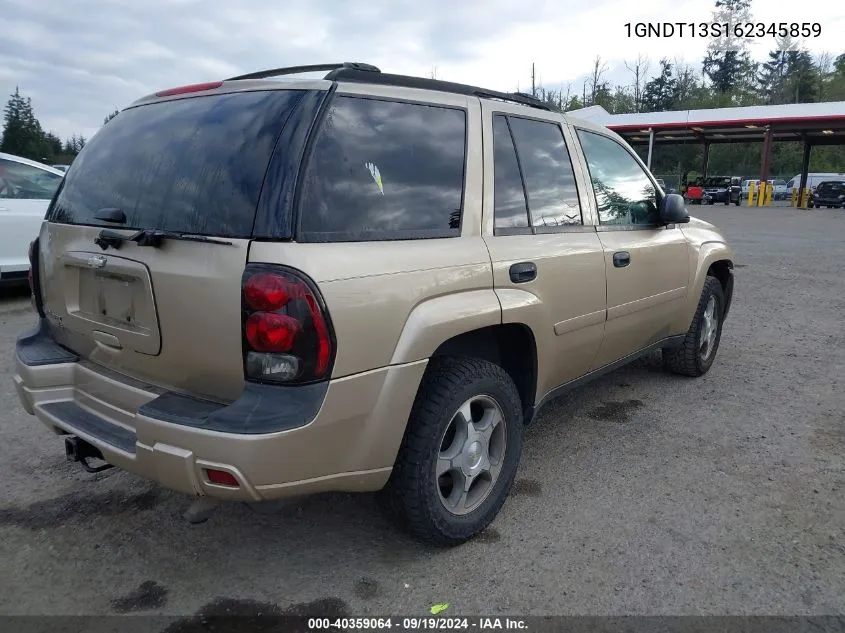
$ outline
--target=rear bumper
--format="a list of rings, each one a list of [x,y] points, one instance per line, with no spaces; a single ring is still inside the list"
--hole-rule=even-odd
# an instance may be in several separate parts
[[[57,434],[74,434],[98,448],[109,463],[184,493],[236,500],[260,500],[327,491],[365,491],[381,489],[389,477],[426,361],[394,366],[333,380],[326,384],[302,388],[299,397],[289,397],[277,387],[248,385],[240,399],[228,405],[186,398],[83,361],[53,342],[43,327],[20,338],[17,343],[15,385],[24,408]],[[209,482],[206,469],[223,470],[239,481],[237,489]],[[228,425],[234,432],[220,430]]]
[[[845,204],[845,200],[837,198],[828,198],[812,197],[811,200],[814,203],[821,206],[840,206]]]

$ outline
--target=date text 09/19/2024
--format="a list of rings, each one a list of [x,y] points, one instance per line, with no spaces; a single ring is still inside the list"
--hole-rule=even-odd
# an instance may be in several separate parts
[[[822,24],[815,22],[774,22],[770,23],[754,22],[739,22],[735,23],[723,22],[643,22],[629,23],[623,25],[629,38],[670,38],[675,37],[686,38],[729,38],[800,37],[807,38],[821,36]]]
[[[505,617],[423,617],[345,618],[309,618],[307,624],[308,630],[317,632],[331,630],[354,631],[388,631],[393,630],[408,631],[458,630],[471,631],[495,631],[502,630],[523,631],[527,632],[528,627],[526,621],[519,618]]]

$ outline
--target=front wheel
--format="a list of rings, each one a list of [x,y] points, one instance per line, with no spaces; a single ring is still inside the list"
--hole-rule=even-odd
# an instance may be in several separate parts
[[[662,355],[664,367],[671,372],[692,377],[697,377],[707,373],[712,365],[720,343],[725,302],[724,292],[718,278],[707,276],[695,315],[682,345],[677,348],[663,348]]]
[[[523,431],[522,407],[519,394],[511,378],[500,366],[474,358],[434,357],[427,369],[415,401],[393,471],[386,487],[380,493],[384,504],[400,525],[421,540],[437,545],[458,545],[484,530],[496,517],[511,489],[521,454]]]

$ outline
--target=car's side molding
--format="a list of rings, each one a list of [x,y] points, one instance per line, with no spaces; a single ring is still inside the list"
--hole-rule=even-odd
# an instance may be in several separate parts
[[[618,360],[603,366],[553,389],[544,395],[534,407],[534,418],[544,405],[560,396],[593,380],[622,367],[658,349],[669,347],[678,347],[682,345],[685,339],[685,335],[676,335],[659,340],[638,351],[628,355]]]
[[[435,297],[422,302],[413,308],[406,321],[390,361],[391,366],[429,358],[444,341],[464,333],[490,326],[501,324],[502,320],[501,306],[495,292],[492,288],[460,292]]]

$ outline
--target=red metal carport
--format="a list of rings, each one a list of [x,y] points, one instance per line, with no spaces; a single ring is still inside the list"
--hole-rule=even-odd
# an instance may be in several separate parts
[[[650,169],[654,146],[664,144],[702,143],[704,150],[703,171],[706,176],[710,144],[764,142],[760,172],[760,182],[767,182],[773,143],[777,141],[796,141],[804,143],[800,191],[806,188],[811,150],[813,146],[845,144],[845,101],[834,102],[740,107],[611,115],[599,105],[566,113],[572,117],[586,119],[607,127],[621,135],[632,145],[648,145],[647,163]]]

